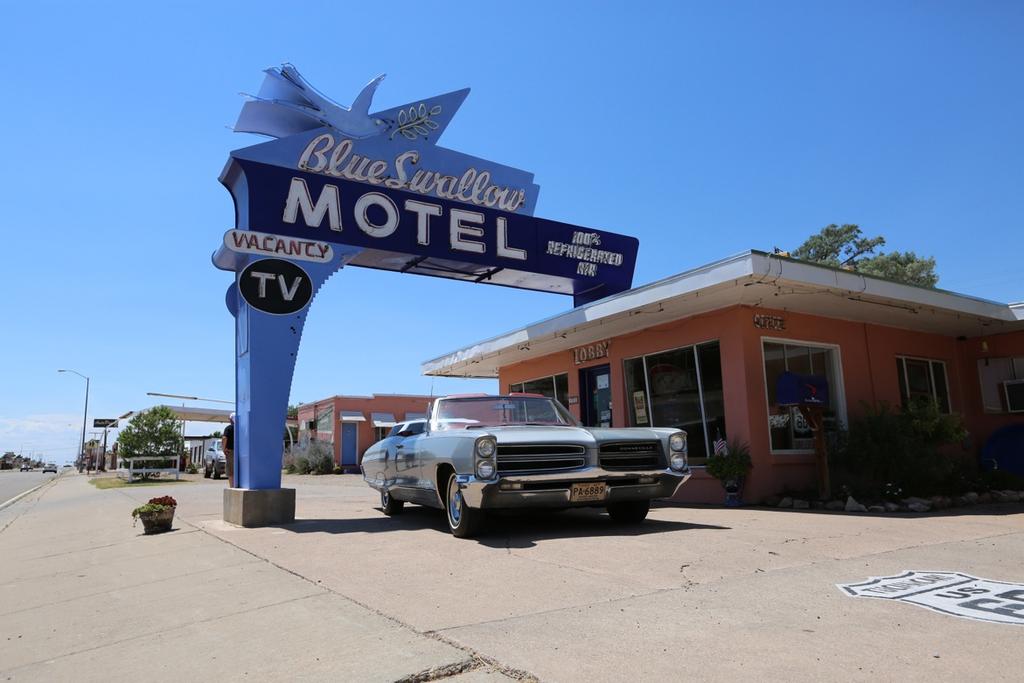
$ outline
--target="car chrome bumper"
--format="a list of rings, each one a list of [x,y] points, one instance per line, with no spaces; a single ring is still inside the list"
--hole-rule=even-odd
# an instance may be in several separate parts
[[[471,475],[458,475],[457,479],[464,499],[470,507],[487,509],[573,507],[603,506],[610,503],[671,497],[692,476],[689,468],[679,472],[669,469],[633,471],[611,471],[596,467],[576,471],[538,474],[507,475],[490,480],[483,480]],[[570,500],[571,484],[604,481],[607,487],[605,500],[599,501],[574,502]],[[514,484],[522,484],[522,489],[509,488]]]

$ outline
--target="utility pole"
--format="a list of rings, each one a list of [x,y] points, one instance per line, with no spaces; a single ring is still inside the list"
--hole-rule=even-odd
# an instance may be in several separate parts
[[[85,442],[86,424],[88,408],[90,378],[74,370],[67,369],[59,369],[58,373],[70,372],[79,376],[86,380],[85,405],[83,415],[80,448],[80,457],[85,458]]]

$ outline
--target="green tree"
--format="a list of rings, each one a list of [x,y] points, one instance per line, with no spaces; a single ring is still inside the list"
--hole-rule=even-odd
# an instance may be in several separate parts
[[[132,417],[128,424],[118,435],[119,457],[124,458],[146,456],[166,458],[163,465],[152,461],[146,464],[152,467],[173,467],[173,460],[181,450],[182,444],[177,418],[167,406],[157,406],[149,410],[141,412]]]
[[[936,263],[933,257],[919,257],[913,252],[875,252],[887,243],[883,236],[866,238],[857,224],[836,225],[831,223],[790,253],[793,258],[815,262],[922,287],[936,287],[939,278],[935,271]]]

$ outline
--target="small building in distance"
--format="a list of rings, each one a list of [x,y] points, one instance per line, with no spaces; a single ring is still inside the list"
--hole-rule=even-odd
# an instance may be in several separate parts
[[[374,443],[385,437],[396,422],[426,417],[428,406],[434,397],[423,395],[389,394],[373,394],[369,396],[335,396],[308,403],[298,404],[298,445],[303,448],[311,442],[330,443],[335,465],[348,469],[357,468],[366,449]]]

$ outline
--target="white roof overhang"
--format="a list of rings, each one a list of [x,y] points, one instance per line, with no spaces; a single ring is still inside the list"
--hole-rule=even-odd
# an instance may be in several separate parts
[[[366,419],[362,412],[358,411],[342,410],[340,413],[340,422],[365,422]]]
[[[373,412],[371,415],[371,419],[374,427],[387,428],[393,427],[396,423],[394,415],[390,413],[380,412]]]
[[[1007,305],[942,290],[918,287],[756,251],[750,251],[617,294],[422,363],[424,375],[496,378],[500,367],[718,309],[739,305],[784,310],[953,336],[975,336],[1024,329],[1024,304]]]

